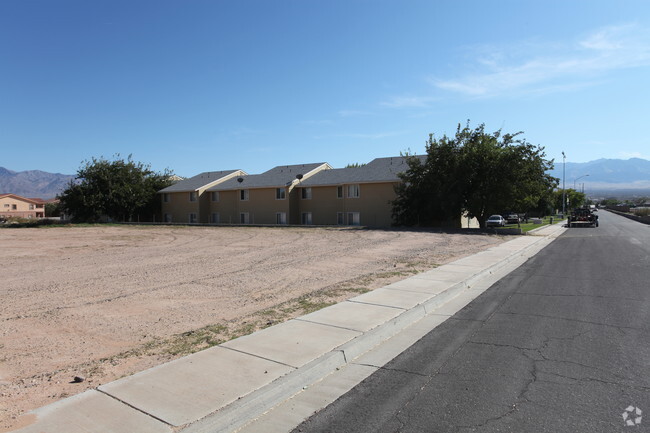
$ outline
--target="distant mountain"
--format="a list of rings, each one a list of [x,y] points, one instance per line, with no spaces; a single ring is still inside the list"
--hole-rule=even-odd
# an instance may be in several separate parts
[[[63,191],[67,186],[70,180],[75,179],[75,175],[68,175],[56,173],[52,173],[36,170],[17,172],[0,167],[0,193],[11,193],[30,198],[35,198],[50,199],[55,197]]]
[[[579,188],[584,182],[585,190],[619,190],[650,189],[650,161],[638,158],[632,158],[627,160],[617,159],[600,159],[584,163],[566,163],[566,188]],[[549,173],[560,180],[560,186],[562,186],[563,162],[556,160],[554,169]]]

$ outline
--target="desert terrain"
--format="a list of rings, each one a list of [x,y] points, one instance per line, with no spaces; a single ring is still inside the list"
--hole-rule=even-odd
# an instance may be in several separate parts
[[[0,289],[0,431],[8,431],[29,422],[27,411],[156,365],[303,314],[496,245],[504,240],[494,235],[415,231],[367,230],[348,228],[128,226],[75,227],[0,229],[0,257],[2,281]]]

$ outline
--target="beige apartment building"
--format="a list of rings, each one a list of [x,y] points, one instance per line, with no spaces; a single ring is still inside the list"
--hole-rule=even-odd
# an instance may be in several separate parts
[[[372,227],[389,227],[392,223],[392,202],[396,197],[395,188],[400,181],[398,174],[409,169],[404,157],[376,158],[364,166],[329,170],[321,172],[300,183],[300,211],[302,221],[307,220],[316,225],[360,225]]]
[[[13,217],[24,218],[45,218],[45,201],[34,198],[27,198],[12,194],[0,194],[0,217],[5,218]]]
[[[304,225],[334,225],[380,227],[390,227],[392,223],[392,201],[397,198],[396,187],[401,181],[398,174],[408,170],[406,158],[400,156],[375,159],[359,167],[333,169],[328,163],[319,163],[279,166],[258,175],[249,175],[240,170],[225,172],[208,172],[183,181],[161,191],[163,198],[163,214],[166,222],[223,224]],[[459,216],[458,227],[477,227],[478,223]],[[423,162],[426,156],[418,156]]]
[[[326,163],[311,163],[275,167],[263,173],[256,175],[245,175],[237,176],[208,188],[206,192],[210,198],[210,222],[226,224],[298,224],[305,223],[300,220],[298,192],[296,188],[302,181],[309,179],[318,173],[331,170],[331,166]]]
[[[163,222],[192,223],[210,223],[210,195],[205,193],[207,189],[232,178],[247,175],[243,170],[227,170],[223,171],[204,172],[191,178],[185,179],[160,191],[162,203],[161,207]]]

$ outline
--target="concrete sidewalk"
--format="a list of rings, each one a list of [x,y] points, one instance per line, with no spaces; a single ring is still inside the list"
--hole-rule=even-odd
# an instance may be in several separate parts
[[[202,432],[287,432],[314,412],[333,401],[463,307],[494,283],[543,248],[565,230],[561,224],[540,228],[532,235],[519,237],[479,253],[356,297],[332,306],[119,380],[33,411],[36,421],[18,432],[78,433],[171,432],[195,433]]]

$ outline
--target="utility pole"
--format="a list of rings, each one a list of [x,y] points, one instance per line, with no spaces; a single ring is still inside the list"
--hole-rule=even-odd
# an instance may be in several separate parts
[[[563,184],[562,205],[562,216],[564,219],[565,215],[566,200],[565,179],[565,163],[566,157],[564,152],[562,150],[563,160]]]

